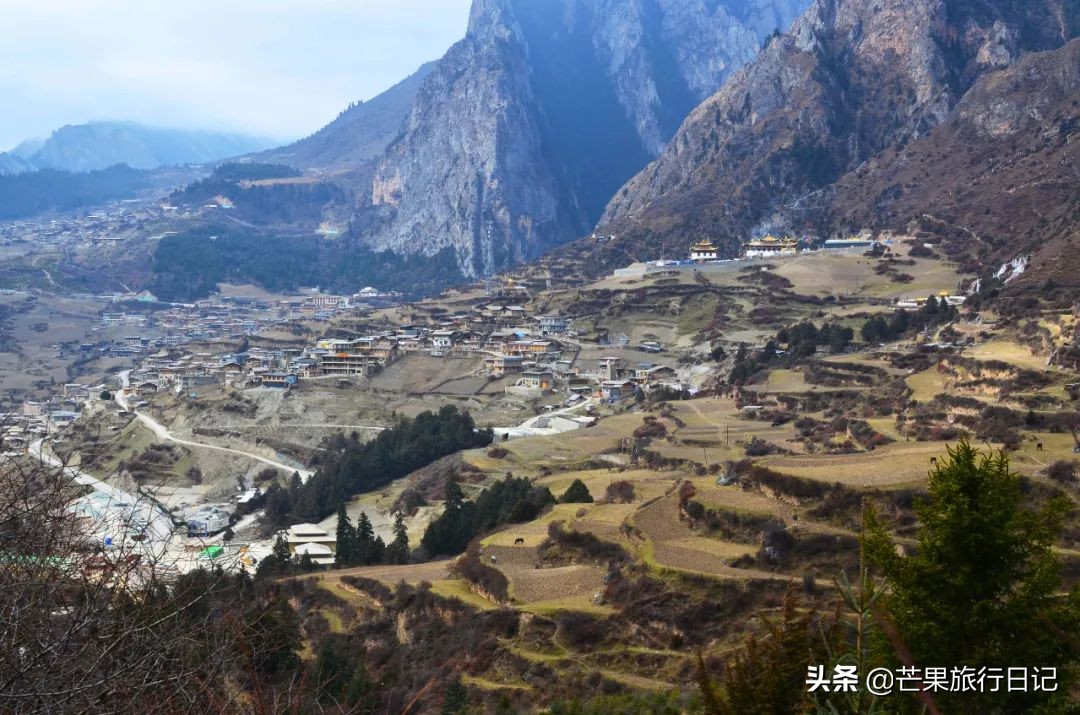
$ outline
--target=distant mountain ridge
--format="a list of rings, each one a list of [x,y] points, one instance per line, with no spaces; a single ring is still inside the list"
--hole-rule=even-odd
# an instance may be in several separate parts
[[[260,152],[252,157],[256,161],[282,164],[301,169],[357,169],[375,160],[399,133],[422,83],[434,68],[435,63],[427,63],[407,78],[370,100],[351,105],[330,123],[312,135],[286,146]]]
[[[17,174],[34,170],[25,160],[12,153],[0,153],[0,174]]]
[[[119,164],[142,170],[151,170],[166,166],[209,163],[262,149],[273,144],[272,140],[237,134],[154,128],[133,123],[100,121],[62,127],[40,144],[25,142],[15,150],[0,155],[0,172],[15,173],[40,169],[53,169],[74,172],[86,172],[100,170]]]

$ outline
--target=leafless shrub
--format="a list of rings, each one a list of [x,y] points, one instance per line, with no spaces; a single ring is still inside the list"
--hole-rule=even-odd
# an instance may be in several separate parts
[[[0,712],[140,712],[145,713],[274,711],[295,694],[288,684],[279,688],[269,685],[277,677],[289,681],[303,670],[295,654],[300,639],[288,637],[291,607],[272,594],[273,586],[205,570],[180,576],[170,560],[173,525],[169,516],[146,496],[125,494],[67,466],[38,441],[27,455],[0,459]]]

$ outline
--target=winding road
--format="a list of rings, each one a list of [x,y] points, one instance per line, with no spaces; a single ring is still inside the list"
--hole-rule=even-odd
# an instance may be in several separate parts
[[[226,453],[248,458],[289,473],[296,472],[305,483],[315,472],[305,468],[301,468],[253,453],[222,446],[183,439],[174,436],[170,430],[152,417],[131,407],[125,391],[128,387],[130,371],[124,371],[119,374],[122,388],[114,392],[114,398],[117,404],[121,409],[132,412],[139,421],[153,432],[157,439],[189,447]]]

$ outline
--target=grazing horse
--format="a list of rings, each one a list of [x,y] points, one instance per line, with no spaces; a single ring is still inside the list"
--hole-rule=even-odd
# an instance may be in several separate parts
[[[1042,452],[1044,449],[1043,443],[1039,442],[1038,444],[1037,442],[1037,451]]]
[[[515,539],[514,544],[517,545],[523,545],[525,542],[524,538],[520,537],[519,537]]]
[[[937,457],[931,457],[930,459],[930,463],[935,466],[937,466],[938,462]]]

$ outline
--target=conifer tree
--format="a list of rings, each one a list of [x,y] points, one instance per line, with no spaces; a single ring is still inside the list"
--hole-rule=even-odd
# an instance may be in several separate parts
[[[808,666],[827,661],[827,645],[836,639],[833,623],[818,620],[818,614],[812,609],[807,609],[792,589],[785,596],[780,619],[776,622],[765,620],[767,631],[764,637],[753,636],[726,660],[722,684],[718,687],[708,676],[702,656],[698,654],[697,680],[701,691],[704,711],[709,715],[771,715],[775,713],[790,713],[809,712],[809,697],[806,686]]]
[[[356,527],[356,533],[358,542],[362,543],[366,542],[370,542],[374,540],[374,531],[373,526],[366,512],[362,511],[358,519]]]
[[[263,559],[258,565],[256,573],[261,577],[276,577],[289,571],[293,564],[292,556],[287,542],[283,533],[279,533],[275,539],[271,554]]]
[[[984,454],[965,441],[950,449],[948,458],[940,462],[929,478],[929,499],[917,505],[919,528],[914,554],[901,558],[884,522],[870,509],[865,518],[864,543],[868,559],[881,570],[890,586],[880,601],[918,667],[972,668],[1013,666],[1057,668],[1057,692],[1036,691],[1032,688],[1013,692],[942,694],[937,699],[947,713],[1026,712],[1034,708],[1054,707],[1064,703],[1079,657],[1072,634],[1080,632],[1080,591],[1061,593],[1061,561],[1053,549],[1070,506],[1061,496],[1049,500],[1037,509],[1025,506],[1025,493],[1019,476],[1012,472],[1005,454]]]
[[[441,710],[442,715],[462,715],[467,712],[469,705],[468,694],[467,690],[458,677],[455,677],[447,686],[444,691],[444,695],[443,706]]]
[[[586,485],[579,479],[575,479],[560,498],[560,503],[591,503],[594,501]]]
[[[462,553],[473,534],[472,518],[474,511],[471,504],[465,501],[463,491],[458,483],[451,480],[446,483],[444,512],[439,518],[431,523],[423,536],[422,544],[430,555],[448,554],[450,555]]]
[[[291,552],[286,538],[283,532],[277,534],[272,550],[272,555],[281,561],[283,566],[288,565],[291,561]]]
[[[356,544],[356,558],[358,563],[366,565],[375,563],[375,554],[377,550],[375,544],[375,538],[373,526],[366,513],[362,511],[357,521],[355,542]]]
[[[407,528],[405,521],[404,514],[400,511],[395,514],[395,520],[393,529],[394,535],[394,539],[387,548],[386,559],[388,563],[395,564],[402,564],[407,563],[409,559],[410,549]]]
[[[387,547],[381,536],[376,536],[374,540],[369,545],[365,562],[364,563],[368,565],[383,563],[385,559],[386,551]]]
[[[336,535],[337,545],[336,560],[338,565],[343,566],[354,565],[357,561],[357,533],[348,516],[345,501],[339,504]]]
[[[316,570],[318,566],[313,560],[309,553],[304,553],[300,558],[297,565],[298,569],[302,572],[308,573]]]

